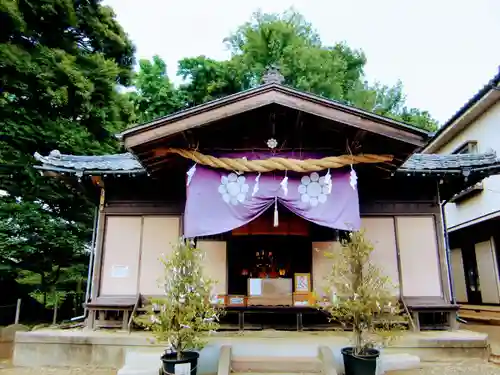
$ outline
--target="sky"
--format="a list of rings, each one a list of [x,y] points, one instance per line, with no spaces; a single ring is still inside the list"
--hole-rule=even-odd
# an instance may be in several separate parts
[[[330,45],[344,40],[350,47],[362,49],[367,56],[366,75],[368,80],[392,85],[401,79],[409,106],[427,110],[441,123],[445,122],[470,98],[497,73],[500,62],[500,0],[283,0],[182,0],[103,0],[104,4],[112,6],[120,23],[136,46],[138,59],[148,59],[157,54],[165,60],[170,78],[176,80],[177,63],[181,58],[203,55],[216,59],[226,59],[230,56],[222,40],[240,25],[249,20],[254,11],[283,12],[291,7],[303,14],[319,33],[324,44]]]

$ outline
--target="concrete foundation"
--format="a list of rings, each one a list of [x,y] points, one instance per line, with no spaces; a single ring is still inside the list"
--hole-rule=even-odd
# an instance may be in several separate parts
[[[41,330],[32,332],[17,332],[13,356],[13,365],[23,367],[37,367],[48,366],[55,367],[94,366],[119,369],[134,356],[159,358],[165,346],[153,343],[152,336],[144,332],[136,332],[129,334],[125,332]],[[210,337],[207,346],[200,352],[199,375],[217,373],[218,359],[222,345],[230,345],[233,357],[298,357],[317,356],[319,346],[330,347],[333,353],[339,352],[340,348],[349,345],[348,334],[335,332],[299,332],[259,331],[257,332],[231,333],[220,332]],[[488,358],[487,334],[462,330],[451,332],[434,332],[406,333],[389,347],[383,350],[383,354],[403,353],[417,356],[423,361],[448,361],[452,358]]]
[[[28,327],[18,324],[14,324],[6,327],[0,327],[0,360],[5,359],[9,359],[12,357],[14,344],[15,336],[17,332],[24,332],[29,331]]]

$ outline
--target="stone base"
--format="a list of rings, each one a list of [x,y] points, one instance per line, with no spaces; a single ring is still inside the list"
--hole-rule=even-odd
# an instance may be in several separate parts
[[[344,374],[344,370],[343,359],[339,349],[333,352],[333,360],[329,367],[322,368],[323,361],[318,357],[270,357],[268,356],[235,358],[233,362],[227,364],[229,374],[232,368],[235,373],[250,374],[266,373],[301,374],[314,374],[325,373],[339,375]],[[117,373],[117,375],[158,375],[159,369],[159,356],[161,352],[157,353],[153,352],[137,352],[131,351],[126,356],[124,366]],[[389,371],[395,371],[415,369],[420,368],[420,359],[416,356],[405,354],[382,354],[377,366],[377,375],[382,375]],[[217,375],[221,373],[220,358]]]
[[[21,367],[74,367],[91,366],[121,369],[126,363],[134,363],[134,357],[143,364],[142,358],[148,358],[147,363],[152,362],[148,371],[159,368],[161,355],[165,346],[151,343],[153,338],[145,332],[136,332],[129,334],[125,332],[41,330],[32,332],[18,332],[16,336],[13,359],[13,365]],[[198,374],[216,374],[221,345],[231,346],[233,357],[256,357],[260,356],[277,357],[317,357],[319,345],[329,347],[335,355],[342,347],[349,346],[348,334],[332,332],[297,332],[262,331],[238,333],[219,333],[209,338],[209,344],[200,352],[199,369]],[[436,332],[406,333],[390,347],[384,350],[384,354],[405,354],[417,356],[423,361],[448,361],[452,358],[476,358],[487,359],[488,354],[487,334],[468,331],[456,331],[452,332]],[[122,375],[134,375],[131,373],[123,373]]]
[[[18,324],[14,324],[6,327],[0,328],[0,359],[11,359],[13,352],[14,342],[15,336],[17,332],[24,332],[29,331],[29,328],[23,325]]]

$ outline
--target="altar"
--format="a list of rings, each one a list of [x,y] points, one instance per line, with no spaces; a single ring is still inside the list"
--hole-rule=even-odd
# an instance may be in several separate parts
[[[269,209],[256,219],[247,224],[237,228],[225,236],[227,259],[227,283],[217,286],[217,299],[218,303],[227,307],[273,306],[280,307],[308,306],[314,304],[313,297],[314,293],[312,281],[313,265],[312,237],[317,236],[318,227],[314,225],[281,207],[280,211],[278,225],[273,225],[273,210]],[[198,244],[203,248],[207,246],[207,240],[198,240]],[[215,246],[212,241],[207,247]]]

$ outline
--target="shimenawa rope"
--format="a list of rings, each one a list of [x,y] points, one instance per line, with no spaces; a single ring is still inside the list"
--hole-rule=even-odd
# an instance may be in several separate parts
[[[171,148],[164,150],[165,154],[177,154],[185,158],[192,160],[198,164],[225,170],[247,172],[257,172],[264,173],[278,170],[283,171],[292,171],[301,173],[319,171],[331,168],[333,169],[355,164],[366,163],[376,163],[389,162],[393,160],[393,155],[387,155],[364,154],[352,155],[346,155],[325,157],[320,159],[306,159],[302,160],[279,157],[273,157],[263,160],[248,160],[241,158],[216,157],[211,155],[206,155],[194,150],[188,150],[182,149]]]

